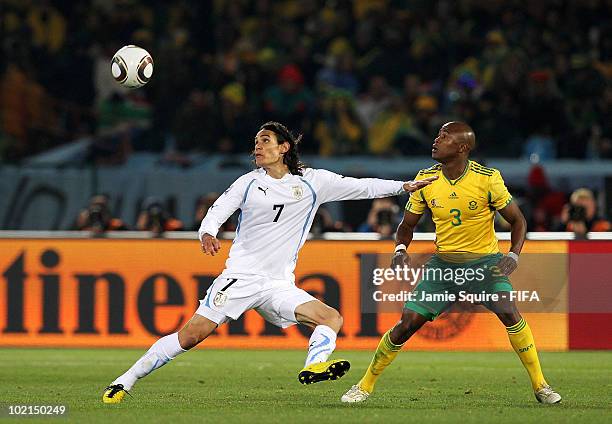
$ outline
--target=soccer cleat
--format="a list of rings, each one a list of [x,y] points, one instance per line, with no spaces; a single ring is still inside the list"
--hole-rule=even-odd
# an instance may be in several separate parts
[[[370,393],[362,389],[357,385],[353,385],[341,398],[342,403],[357,403],[365,401],[369,397]]]
[[[533,393],[538,401],[539,402],[545,404],[555,404],[561,402],[562,399],[560,395],[552,389],[549,385],[545,385]]]
[[[299,382],[306,385],[323,381],[340,379],[350,368],[350,364],[347,360],[339,359],[318,363],[314,363],[302,369],[298,375]]]
[[[129,394],[122,384],[116,384],[106,387],[106,388],[102,399],[104,403],[111,404],[120,403],[123,399],[126,393]]]

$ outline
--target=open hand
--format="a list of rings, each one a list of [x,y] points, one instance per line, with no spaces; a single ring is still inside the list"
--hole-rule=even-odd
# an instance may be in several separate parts
[[[409,192],[413,192],[418,190],[430,184],[439,178],[438,176],[434,176],[426,178],[416,181],[409,181],[405,183],[403,187],[405,191]]]

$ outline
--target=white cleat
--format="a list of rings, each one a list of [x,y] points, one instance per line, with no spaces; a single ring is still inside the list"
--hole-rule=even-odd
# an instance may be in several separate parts
[[[370,393],[362,389],[357,385],[353,385],[341,398],[342,403],[356,403],[365,401],[369,397]]]
[[[551,388],[550,386],[546,385],[534,392],[536,398],[540,403],[547,404],[555,404],[561,402],[562,399],[560,395]]]

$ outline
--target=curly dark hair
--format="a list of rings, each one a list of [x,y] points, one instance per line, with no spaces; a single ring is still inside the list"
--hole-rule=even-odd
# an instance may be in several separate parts
[[[278,144],[285,142],[289,142],[289,150],[283,155],[283,163],[287,165],[291,174],[302,176],[305,164],[300,161],[298,153],[298,145],[302,139],[302,134],[298,135],[297,137],[282,124],[274,121],[270,121],[265,123],[260,127],[259,131],[264,130],[268,130],[274,132],[277,137]]]

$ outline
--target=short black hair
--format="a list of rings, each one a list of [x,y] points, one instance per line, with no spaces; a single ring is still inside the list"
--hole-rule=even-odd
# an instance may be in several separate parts
[[[261,126],[259,131],[264,130],[268,130],[275,133],[279,144],[284,142],[288,142],[290,147],[283,157],[283,163],[287,165],[291,174],[302,176],[305,165],[300,161],[298,153],[298,146],[302,139],[302,133],[296,137],[285,125],[275,121],[270,121],[265,123]]]

